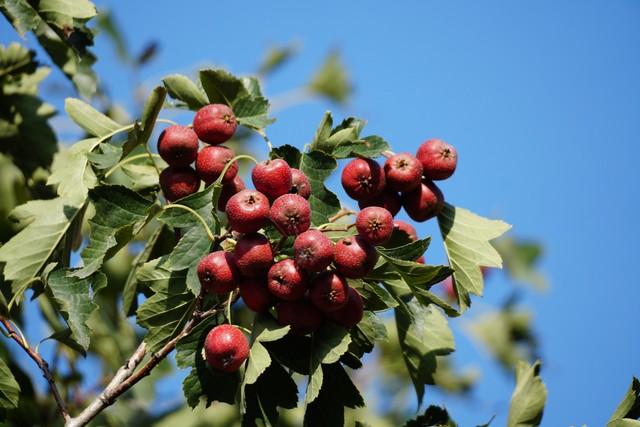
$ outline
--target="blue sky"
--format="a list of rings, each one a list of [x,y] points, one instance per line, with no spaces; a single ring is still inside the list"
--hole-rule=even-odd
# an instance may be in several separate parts
[[[637,256],[636,243],[640,238],[638,193],[640,116],[639,3],[635,1],[588,1],[385,2],[243,2],[220,4],[205,1],[177,2],[96,1],[99,6],[113,9],[135,51],[151,39],[160,41],[160,55],[139,77],[151,85],[170,72],[189,73],[205,64],[216,63],[236,73],[252,73],[267,45],[298,41],[302,53],[267,82],[266,93],[271,97],[303,83],[329,50],[339,48],[357,88],[351,103],[342,109],[318,101],[283,111],[268,132],[275,144],[302,145],[309,141],[324,110],[332,108],[335,116],[357,115],[370,121],[365,131],[382,135],[399,151],[414,151],[425,138],[440,137],[456,145],[461,158],[455,176],[441,185],[447,200],[486,216],[502,218],[514,225],[514,235],[539,239],[547,250],[541,267],[552,285],[546,294],[527,293],[523,303],[535,311],[535,326],[542,340],[543,376],[550,392],[543,425],[604,425],[634,375],[640,375],[640,341],[637,337],[639,286],[633,267]],[[508,285],[499,274],[489,282],[487,297],[476,302],[467,317],[455,322],[459,364],[476,363],[484,373],[474,397],[469,402],[433,394],[425,396],[428,403],[446,403],[462,426],[485,421],[497,411],[496,425],[503,425],[513,383],[463,334],[461,324],[501,301]],[[101,60],[96,67],[116,99],[129,100],[130,86],[109,45],[97,37],[96,51]],[[3,21],[0,27],[3,42],[17,38]],[[444,258],[436,239],[430,261],[439,262]],[[433,223],[419,226],[420,235],[435,234]],[[338,190],[337,178],[330,182]]]

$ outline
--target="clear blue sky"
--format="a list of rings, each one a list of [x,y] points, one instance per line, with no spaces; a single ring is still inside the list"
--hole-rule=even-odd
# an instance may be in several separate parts
[[[357,86],[352,103],[343,109],[317,102],[284,111],[269,131],[274,143],[304,144],[308,142],[324,110],[332,108],[336,116],[355,115],[369,119],[368,132],[384,135],[397,151],[413,151],[424,138],[438,136],[456,145],[461,156],[456,176],[442,185],[448,200],[484,215],[502,218],[513,224],[515,235],[540,239],[547,249],[542,267],[553,288],[544,295],[529,293],[523,301],[535,311],[535,326],[542,340],[543,377],[550,391],[543,426],[604,425],[634,375],[640,375],[640,343],[637,332],[640,285],[634,273],[640,235],[638,202],[640,113],[640,3],[632,1],[498,1],[460,2],[415,1],[398,3],[358,1],[293,2],[254,2],[222,3],[202,1],[174,2],[96,1],[114,11],[132,46],[138,49],[151,38],[160,41],[161,54],[140,77],[151,84],[170,72],[189,72],[205,63],[217,63],[237,73],[252,72],[269,43],[301,42],[302,54],[267,83],[267,95],[276,95],[304,82],[330,48],[339,48]],[[454,321],[460,350],[455,359],[462,364],[476,361],[484,374],[471,402],[428,393],[427,402],[446,403],[462,426],[486,421],[497,410],[496,425],[503,425],[513,383],[461,333],[460,321]],[[98,37],[96,51],[101,59],[96,68],[116,99],[129,100],[129,84],[108,45]],[[477,301],[466,320],[501,300],[507,284],[496,274],[483,301]],[[3,41],[15,39],[4,23],[0,28]],[[421,235],[434,233],[433,225],[420,226]],[[429,259],[442,261],[442,250],[435,250]]]

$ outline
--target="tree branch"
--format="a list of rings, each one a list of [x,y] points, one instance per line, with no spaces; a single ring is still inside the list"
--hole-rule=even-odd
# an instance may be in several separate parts
[[[48,383],[51,391],[58,406],[61,414],[65,421],[67,422],[71,419],[65,403],[62,398],[51,373],[47,362],[35,351],[29,345],[15,330],[10,322],[4,318],[0,318],[0,322],[4,327],[11,338],[26,352],[42,371],[44,377]]]

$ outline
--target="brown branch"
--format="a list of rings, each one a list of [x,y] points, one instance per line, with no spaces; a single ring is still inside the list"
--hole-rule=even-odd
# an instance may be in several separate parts
[[[338,211],[334,216],[328,218],[328,222],[332,223],[343,217],[356,214],[355,213],[355,212],[351,210],[343,208]]]
[[[15,330],[10,322],[4,318],[0,318],[0,322],[4,327],[9,335],[31,358],[38,366],[43,373],[44,377],[48,383],[51,391],[58,406],[61,414],[65,421],[69,421],[70,417],[65,403],[61,396],[51,373],[47,362],[35,351],[29,345]]]

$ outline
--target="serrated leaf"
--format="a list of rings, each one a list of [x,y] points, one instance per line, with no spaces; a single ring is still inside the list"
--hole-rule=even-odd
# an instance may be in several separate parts
[[[431,239],[432,238],[429,237],[417,240],[401,246],[388,248],[381,247],[377,247],[377,251],[382,255],[388,258],[410,261],[414,261],[421,256],[422,256],[429,246]]]
[[[380,156],[385,151],[390,150],[389,144],[380,136],[373,135],[358,139],[345,141],[336,146],[332,154],[337,158],[361,157],[374,158]]]
[[[123,153],[122,147],[111,144],[99,144],[96,149],[87,153],[87,157],[90,163],[98,169],[104,170],[112,167],[116,165],[122,157]]]
[[[628,390],[610,418],[606,427],[630,427],[638,423],[637,419],[640,418],[640,381],[634,376]]]
[[[386,289],[382,287],[376,282],[369,282],[362,280],[357,280],[349,279],[348,281],[350,286],[357,289],[363,298],[365,303],[365,308],[374,311],[381,311],[398,306],[398,303],[395,299]]]
[[[156,121],[164,103],[167,91],[164,87],[160,86],[154,88],[145,102],[143,109],[141,120],[141,132],[137,139],[137,143],[142,145],[147,143],[153,131]]]
[[[385,341],[388,339],[386,327],[382,321],[373,313],[369,311],[364,311],[363,318],[354,328],[351,329],[351,342],[349,346],[349,352],[360,358],[366,353],[373,351],[374,343],[380,341]]]
[[[233,111],[237,118],[238,123],[245,126],[258,130],[262,129],[276,121],[268,116],[269,102],[263,97],[254,97],[247,95],[236,100],[233,104]]]
[[[176,201],[174,204],[178,204],[186,206],[194,210],[200,214],[207,223],[213,220],[213,209],[212,200],[215,187],[214,183],[203,190]],[[184,228],[197,226],[200,227],[199,222],[191,213],[182,209],[166,209],[158,216],[158,220],[174,228]]]
[[[283,145],[273,149],[270,154],[272,159],[276,158],[280,158],[285,160],[292,168],[298,168],[301,160],[302,155],[299,150],[295,147],[290,145]]]
[[[404,425],[404,427],[457,427],[458,425],[450,416],[445,408],[432,405],[427,408],[425,412],[414,419],[407,421]]]
[[[195,227],[188,230],[180,239],[171,253],[164,257],[160,265],[165,268],[171,271],[179,271],[187,269],[199,262],[201,258],[210,252],[211,246],[211,242],[205,232],[200,227]]]
[[[540,365],[539,360],[532,365],[522,361],[516,366],[516,385],[513,393],[511,399],[507,424],[508,427],[535,427],[540,425],[542,418],[547,395],[547,390],[545,385],[539,377]]]
[[[169,94],[169,96],[183,102],[192,110],[196,110],[209,103],[206,96],[201,89],[198,88],[195,83],[185,76],[178,74],[166,76],[162,81]]]
[[[244,391],[245,401],[245,405],[242,409],[242,427],[252,427],[258,425],[257,420],[261,420],[266,426],[273,425],[278,425],[278,407],[292,409],[296,407],[298,399],[296,384],[290,376],[279,363],[273,362],[269,366],[254,384],[247,385]]]
[[[235,403],[235,398],[239,382],[239,377],[238,373],[225,373],[207,368],[205,361],[200,356],[196,365],[189,374],[183,381],[183,392],[189,406],[194,409],[202,400],[208,408],[213,402],[217,401],[231,404]]]
[[[221,69],[206,69],[200,71],[199,75],[201,85],[205,92],[210,103],[220,103],[232,106],[235,101],[243,96],[251,96],[241,80],[225,70]]]
[[[88,164],[90,160],[88,156],[91,152],[101,141],[97,138],[89,138],[76,143],[69,148],[59,151],[55,156],[51,167],[52,172],[47,181],[47,185],[57,185],[57,194],[70,201],[76,206],[83,204],[87,197],[89,189],[97,185],[98,181],[92,169]]]
[[[536,269],[536,265],[543,253],[543,249],[541,245],[534,241],[517,240],[512,238],[502,238],[494,242],[495,249],[500,253],[503,260],[505,270],[516,283],[522,283],[530,285],[539,290],[544,290],[548,287],[546,279]]]
[[[98,111],[89,104],[78,99],[68,97],[65,101],[65,110],[71,119],[84,130],[93,136],[104,137],[120,130],[122,126],[110,118]]]
[[[0,408],[9,409],[16,408],[19,402],[21,389],[14,377],[10,369],[2,358],[0,358]]]
[[[253,333],[253,339],[250,350],[250,353],[243,381],[243,387],[249,384],[255,383],[263,372],[268,368],[272,361],[268,351],[261,343],[275,341],[284,337],[289,332],[290,326],[281,327],[271,316],[265,315],[257,315],[254,321]]]
[[[311,187],[311,194],[309,198],[312,213],[311,218],[312,225],[317,226],[328,222],[329,218],[337,213],[340,208],[340,202],[337,196],[325,187],[324,182],[337,166],[335,159],[319,151],[310,151],[312,152],[302,154],[299,168],[309,179]]]
[[[324,96],[337,103],[345,103],[351,94],[353,89],[345,68],[341,61],[339,54],[336,51],[329,54],[324,63],[308,84],[308,88],[314,93]]]
[[[322,328],[313,334],[310,360],[309,379],[306,394],[306,404],[313,402],[318,396],[323,385],[323,377],[322,364],[332,364],[338,362],[340,358],[348,349],[351,339],[349,333],[344,329],[329,323],[325,323]]]
[[[258,69],[258,74],[263,75],[270,74],[279,68],[291,58],[298,51],[294,43],[289,45],[270,47],[266,53]]]
[[[127,163],[119,167],[119,171],[122,172],[120,183],[131,190],[138,192],[145,192],[145,191],[159,186],[159,177],[156,168],[150,164],[134,163]]]
[[[454,270],[453,277],[459,305],[462,312],[471,305],[470,294],[482,295],[484,284],[480,266],[502,268],[502,259],[490,242],[494,239],[502,235],[512,227],[508,224],[499,220],[490,220],[479,216],[465,209],[455,207],[445,202],[444,207],[438,217],[439,226],[442,234],[449,263]]]

